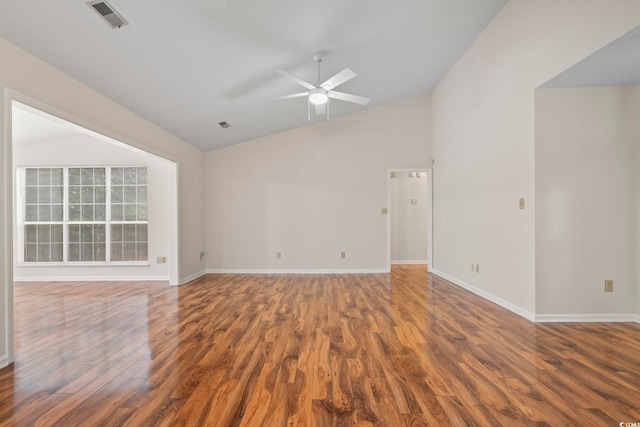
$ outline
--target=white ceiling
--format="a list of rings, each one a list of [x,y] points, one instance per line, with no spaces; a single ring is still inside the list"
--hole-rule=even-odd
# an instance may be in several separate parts
[[[640,84],[640,26],[631,31],[591,55],[544,84],[543,87],[591,87],[614,86],[628,86]]]
[[[79,133],[69,123],[61,120],[57,120],[49,115],[36,110],[23,104],[15,103],[12,109],[12,144],[25,144],[38,142],[70,136]]]
[[[1,0],[0,5],[0,35],[126,107],[203,150],[207,151],[308,124],[306,98],[275,100],[280,96],[302,91],[301,87],[274,72],[282,68],[312,83],[316,80],[316,67],[311,54],[320,50],[328,52],[322,64],[323,80],[348,67],[357,73],[357,77],[339,87],[340,91],[372,98],[367,107],[332,100],[331,115],[337,116],[431,91],[503,6],[507,0],[279,0],[261,1],[219,0],[108,0],[131,25],[113,30],[82,0]],[[224,131],[218,125],[219,121],[228,121],[232,126]]]

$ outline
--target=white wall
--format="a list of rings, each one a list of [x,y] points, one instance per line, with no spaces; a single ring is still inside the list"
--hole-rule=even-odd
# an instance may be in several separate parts
[[[123,280],[130,279],[169,280],[169,264],[156,264],[156,258],[160,256],[168,257],[170,252],[169,241],[169,220],[170,204],[168,188],[171,175],[168,161],[152,155],[135,151],[93,138],[88,135],[79,133],[65,137],[36,142],[14,144],[13,149],[14,178],[16,167],[43,166],[123,166],[131,165],[138,166],[143,165],[147,166],[148,184],[148,244],[149,266],[91,266],[87,267],[69,266],[48,267],[44,266],[16,266],[14,273],[14,280],[61,280],[80,279]],[[17,259],[20,249],[14,239],[14,254]]]
[[[116,139],[148,150],[179,163],[179,226],[180,276],[182,280],[200,274],[204,269],[204,262],[199,255],[205,246],[204,233],[204,154],[197,149],[40,60],[27,53],[4,39],[0,39],[0,87],[5,94],[5,101],[0,108],[3,119],[7,117],[7,97],[16,92],[24,96],[23,102],[39,104],[53,108],[64,118]],[[0,124],[0,133],[4,141],[3,157],[0,166],[0,198],[2,205],[0,212],[0,221],[3,225],[0,237],[4,243],[0,253],[1,265],[0,292],[0,367],[11,357],[10,310],[11,248],[7,247],[11,233],[10,202],[8,198],[6,181],[11,175],[10,160],[4,150],[8,150],[8,124],[3,120]]]
[[[633,28],[640,23],[640,3],[632,0],[511,0],[441,82],[433,93],[434,149],[434,267],[436,272],[532,320],[535,312],[535,151],[534,139],[535,117],[534,89],[577,62]],[[526,209],[518,210],[519,197],[526,198]],[[480,265],[480,273],[470,272],[473,261]]]
[[[633,143],[632,126],[637,113],[632,116],[632,89],[623,87],[538,89],[536,93],[536,311],[538,315],[581,315],[586,319],[604,319],[603,315],[634,314],[636,306],[636,175],[638,167]],[[604,293],[604,279],[614,279],[614,293]]]
[[[387,217],[380,214],[387,203],[387,169],[392,168],[420,168],[426,165],[431,155],[431,96],[425,95],[210,152],[206,154],[207,186],[207,269],[213,271],[267,271],[284,270],[307,271],[314,270],[387,271]],[[281,260],[274,257],[277,250],[282,252]],[[342,251],[348,252],[346,259],[339,258]]]
[[[416,172],[398,171],[390,179],[390,202],[389,211],[391,226],[391,262],[396,264],[409,263],[427,263],[429,242],[428,237],[427,219],[429,206],[427,186],[427,174],[423,171],[418,178]],[[417,203],[413,203],[412,199],[417,199]]]

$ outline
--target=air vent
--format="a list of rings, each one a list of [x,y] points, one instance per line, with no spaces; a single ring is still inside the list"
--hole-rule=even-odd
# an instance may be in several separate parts
[[[104,1],[93,1],[86,3],[95,11],[113,28],[119,28],[129,23],[110,5]]]
[[[219,124],[221,128],[226,129],[230,127],[230,124],[228,122],[224,121],[217,123]]]

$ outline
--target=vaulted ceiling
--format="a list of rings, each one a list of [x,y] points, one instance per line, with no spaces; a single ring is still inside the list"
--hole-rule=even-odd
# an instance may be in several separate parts
[[[587,87],[610,86],[628,86],[640,84],[640,27],[637,27],[611,43],[584,59],[549,81],[542,87]]]
[[[317,51],[326,51],[322,66],[322,81],[347,67],[359,75],[339,87],[340,91],[372,98],[367,107],[332,100],[330,112],[335,117],[412,96],[430,92],[505,4],[506,0],[316,0],[280,0],[258,1],[224,0],[107,0],[130,23],[118,29],[111,29],[84,0],[1,0],[0,5],[0,35],[145,118],[203,150],[207,151],[309,124],[306,98],[275,100],[280,96],[305,90],[274,71],[284,69],[314,84],[317,79],[317,67],[311,56]],[[223,130],[218,124],[227,121],[232,127]],[[312,114],[311,123],[326,119]]]

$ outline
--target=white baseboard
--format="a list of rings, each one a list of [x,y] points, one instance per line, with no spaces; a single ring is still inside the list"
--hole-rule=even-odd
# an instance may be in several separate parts
[[[431,273],[443,278],[467,290],[492,302],[530,321],[535,321],[535,316],[534,314],[515,305],[492,294],[446,274],[436,270],[432,270]]]
[[[402,264],[409,265],[426,265],[428,264],[427,260],[391,260],[391,264],[394,265]]]
[[[4,368],[4,367],[8,366],[8,357],[6,354],[2,356],[0,356],[0,369]]]
[[[560,314],[538,315],[535,316],[535,322],[561,322],[565,323],[580,322],[630,322],[640,323],[640,316],[633,314],[616,313],[614,314]]]
[[[390,272],[385,269],[207,269],[206,274],[382,274],[386,274]]]
[[[445,279],[451,282],[507,309],[531,321],[540,323],[561,322],[569,323],[574,322],[631,322],[640,323],[640,315],[620,313],[612,314],[564,314],[536,315],[510,303],[483,290],[477,288],[463,281],[459,280],[437,270],[433,270],[432,273]]]
[[[207,272],[206,270],[202,270],[198,272],[186,277],[181,279],[179,283],[179,285],[182,285],[194,280],[208,273]]]
[[[19,277],[14,277],[14,282],[77,282],[86,281],[90,282],[99,281],[164,281],[169,281],[169,276],[23,276]]]

